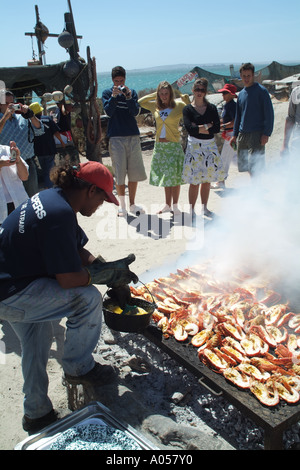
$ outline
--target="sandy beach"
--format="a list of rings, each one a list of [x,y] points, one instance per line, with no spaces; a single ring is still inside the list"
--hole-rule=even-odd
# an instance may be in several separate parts
[[[170,214],[156,215],[156,210],[164,204],[164,189],[149,186],[148,180],[138,185],[136,203],[144,206],[146,214],[138,218],[131,216],[124,218],[117,217],[116,207],[111,204],[104,205],[91,218],[78,217],[79,223],[89,238],[87,248],[96,255],[100,254],[109,261],[124,257],[131,253],[136,254],[136,260],[131,266],[132,270],[137,273],[142,282],[147,282],[153,273],[168,274],[170,266],[180,257],[187,254],[187,264],[195,257],[197,252],[193,246],[194,231],[188,219],[188,185],[182,186],[179,204],[183,211],[185,224],[182,224],[182,219],[172,218]],[[23,414],[23,406],[21,360],[21,353],[18,341],[9,325],[4,322],[0,326],[0,395],[1,411],[0,434],[0,449],[12,449],[21,441],[27,437],[27,433],[23,431],[21,422]],[[235,198],[235,189],[249,187],[251,183],[248,174],[239,174],[236,166],[232,163],[225,191],[211,191],[208,208],[215,213],[218,219],[222,219],[224,206],[226,203],[227,211],[231,198]],[[68,412],[66,389],[61,385],[62,370],[59,358],[61,346],[54,340],[49,360],[49,394],[55,408]],[[273,99],[275,115],[275,127],[266,149],[267,162],[269,164],[278,160],[283,137],[285,119],[287,114],[288,103]],[[143,153],[147,175],[149,175],[152,151],[147,149]],[[212,227],[213,222],[207,219],[204,225]],[[110,164],[110,158],[103,158],[103,164]],[[60,338],[63,332],[63,320],[60,326]],[[106,289],[102,288],[99,290],[104,294]],[[196,211],[200,214],[200,205]]]

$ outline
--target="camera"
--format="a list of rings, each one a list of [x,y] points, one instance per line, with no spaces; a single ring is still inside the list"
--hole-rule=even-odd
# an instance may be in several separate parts
[[[13,150],[13,148],[10,152],[10,162],[15,162],[16,160],[16,150]]]
[[[19,103],[15,104],[13,104],[11,108],[17,112],[21,113],[21,104]]]
[[[120,85],[119,87],[118,85],[118,88],[121,92],[125,94],[125,96],[129,96],[130,93],[125,86]]]

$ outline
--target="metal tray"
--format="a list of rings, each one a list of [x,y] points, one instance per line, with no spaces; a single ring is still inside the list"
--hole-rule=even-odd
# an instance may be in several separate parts
[[[63,432],[78,425],[95,423],[108,425],[124,432],[140,446],[142,450],[160,450],[155,445],[129,425],[120,421],[113,416],[108,408],[99,402],[94,402],[79,410],[74,412],[53,424],[47,427],[41,432],[31,436],[16,445],[15,450],[47,450],[58,438]]]

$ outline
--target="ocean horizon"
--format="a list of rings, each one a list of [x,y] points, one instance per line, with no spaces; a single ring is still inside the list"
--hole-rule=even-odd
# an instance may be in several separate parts
[[[172,84],[189,72],[196,66],[216,74],[231,76],[230,70],[230,66],[233,65],[235,73],[238,73],[241,63],[214,63],[210,64],[183,64],[164,66],[151,67],[147,68],[127,70],[126,73],[126,84],[129,88],[134,89],[137,93],[143,90],[155,90],[161,81],[165,80]],[[98,70],[97,74],[98,80],[98,97],[101,97],[104,90],[112,87],[111,71],[102,72]],[[270,64],[270,62],[266,63],[254,63],[256,72]],[[284,65],[295,65],[300,62],[292,62],[284,63]]]

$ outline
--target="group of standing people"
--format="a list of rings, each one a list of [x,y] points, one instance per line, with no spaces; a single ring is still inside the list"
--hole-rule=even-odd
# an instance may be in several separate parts
[[[254,81],[254,66],[248,62],[241,67],[240,72],[244,87],[237,97],[235,85],[227,84],[218,92],[222,93],[225,105],[220,119],[216,106],[207,100],[208,82],[204,77],[196,79],[192,88],[192,100],[186,95],[175,96],[172,86],[166,81],[159,83],[156,91],[137,100],[137,93],[125,86],[126,72],[123,67],[115,67],[112,71],[113,87],[104,91],[102,97],[104,109],[109,117],[108,132],[110,154],[112,159],[120,205],[118,215],[127,215],[125,193],[125,178],[128,174],[129,202],[129,211],[135,214],[144,212],[143,208],[135,204],[135,198],[138,182],[146,179],[139,139],[139,132],[135,117],[139,114],[140,107],[150,111],[154,116],[156,128],[155,144],[151,164],[149,184],[164,188],[165,204],[157,213],[172,212],[176,214],[181,213],[178,204],[181,184],[189,184],[189,200],[192,216],[195,216],[195,208],[200,191],[202,214],[210,218],[214,215],[207,207],[211,188],[225,188],[225,181],[228,175],[230,163],[236,151],[238,155],[238,169],[242,172],[247,171],[253,177],[263,170],[265,162],[265,146],[273,130],[274,118],[273,108],[269,94],[265,88]],[[188,135],[187,148],[183,152],[179,127],[182,120]],[[220,156],[214,135],[221,131],[225,142]]]

